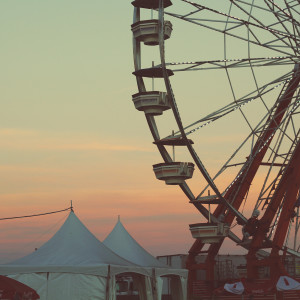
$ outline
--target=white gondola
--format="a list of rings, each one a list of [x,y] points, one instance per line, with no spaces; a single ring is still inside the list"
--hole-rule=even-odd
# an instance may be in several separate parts
[[[159,43],[159,21],[156,19],[150,19],[152,20],[147,20],[139,21],[131,25],[131,29],[133,33],[134,38],[138,41],[142,42],[146,45],[151,45],[149,46],[158,45]],[[172,25],[170,21],[165,21],[164,24],[164,38],[165,40],[169,38],[170,38],[172,30]]]
[[[219,243],[223,239],[228,236],[229,232],[229,225],[228,225],[224,223],[196,223],[198,224],[193,224],[189,225],[191,233],[193,237],[194,238],[199,240],[203,243],[208,243],[210,244],[215,243]]]
[[[132,99],[134,103],[136,109],[140,111],[143,111],[147,114],[156,116],[158,115],[162,115],[163,111],[167,110],[171,108],[169,104],[168,98],[166,93],[164,92],[152,91],[148,92],[143,92],[132,95]]]
[[[172,162],[170,163],[162,163],[154,165],[153,164],[153,169],[155,173],[157,179],[162,180],[164,180],[167,185],[176,185],[184,183],[185,180],[192,178],[194,170],[194,164],[189,162]]]

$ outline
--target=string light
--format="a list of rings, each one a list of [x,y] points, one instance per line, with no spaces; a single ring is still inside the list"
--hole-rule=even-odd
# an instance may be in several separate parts
[[[232,59],[214,60],[210,61],[206,61],[180,62],[173,62],[166,64],[169,65],[186,65],[191,64],[198,65],[207,63],[230,62],[237,62],[246,61],[244,62],[250,61],[248,62],[255,60],[268,60],[272,59],[272,60],[276,59],[280,59],[282,60],[287,59],[291,59],[293,64],[296,63],[292,60],[300,57],[296,56],[274,56],[272,57],[265,57],[252,59],[248,58]]]

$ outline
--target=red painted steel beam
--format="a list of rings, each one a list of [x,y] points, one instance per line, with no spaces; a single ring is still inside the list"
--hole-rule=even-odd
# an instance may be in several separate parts
[[[294,213],[295,205],[300,185],[300,158],[297,165],[290,167],[295,169],[297,173],[287,182],[286,191],[284,202],[280,215],[274,236],[272,243],[272,248],[270,256],[270,271],[273,276],[286,275],[287,273],[281,258],[278,252],[283,248],[286,236],[289,229],[290,221]]]
[[[285,113],[291,102],[300,80],[300,75],[296,73],[289,83],[286,90],[279,100],[279,103],[272,120],[268,119],[269,123],[268,127],[264,130],[254,146],[252,153],[254,153],[255,157],[249,164],[249,167],[241,174],[240,179],[235,182],[228,190],[225,195],[224,198],[232,202],[233,207],[238,210],[253,180],[273,138],[274,134],[278,128],[278,124],[280,124]],[[212,265],[212,262],[219,251],[219,250],[222,245],[223,241],[217,244],[212,244],[209,248],[209,253],[206,260],[208,265]],[[235,217],[235,216],[231,211],[225,217],[224,222],[231,225]],[[224,211],[224,205],[220,203],[213,214],[217,217]],[[246,163],[250,160],[249,156]],[[208,279],[213,281],[213,278]],[[209,273],[213,275],[213,272]]]
[[[252,162],[249,162],[249,167],[241,174],[240,179],[235,182],[228,190],[224,196],[224,198],[231,202],[235,209],[239,209],[246,194],[249,189],[252,182],[262,161],[275,132],[292,100],[294,94],[298,86],[300,79],[299,74],[294,74],[294,76],[289,83],[285,92],[278,101],[280,102],[274,114],[274,118],[272,120],[268,119],[267,122],[270,122],[266,130],[262,132],[253,149],[253,154],[257,153]],[[211,245],[209,248],[206,264],[212,268],[213,268],[213,262],[223,242]],[[189,253],[188,260],[190,267],[193,263],[195,254],[200,252],[203,248],[203,244],[195,241]],[[213,214],[215,217],[219,217],[224,209],[224,205],[219,203]],[[229,212],[225,218],[225,223],[232,224],[235,216],[233,213]],[[211,277],[213,277],[213,272],[211,269],[209,273]],[[246,162],[250,161],[250,156]],[[213,280],[213,278],[208,278],[208,280]]]
[[[286,234],[288,230],[290,221],[294,213],[295,204],[297,200],[297,195],[299,190],[300,184],[300,158],[294,165],[290,167],[295,170],[295,175],[289,180],[287,184],[285,198],[281,213],[278,222],[276,231],[273,239],[273,243],[274,247],[272,250],[271,254],[278,252],[283,246],[285,240]]]
[[[229,189],[225,195],[224,198],[230,201],[233,201],[232,205],[238,210],[256,174],[258,169],[261,164],[267,150],[272,140],[273,136],[285,113],[292,100],[294,94],[299,84],[300,78],[300,74],[295,74],[293,78],[289,83],[287,88],[285,92],[280,99],[280,102],[275,112],[273,120],[268,119],[270,123],[265,131],[261,135],[257,141],[253,149],[252,153],[257,153],[255,157],[252,162],[249,162],[249,166],[243,173],[240,177],[241,179],[236,181]],[[217,218],[221,213],[225,205],[219,204],[214,213]],[[225,221],[226,223],[231,224],[234,218],[235,217],[233,213],[230,213],[226,216]],[[246,163],[250,160],[249,156]],[[236,190],[238,192],[235,194]]]
[[[255,255],[258,250],[262,248],[263,241],[268,231],[281,203],[284,196],[287,192],[291,193],[291,198],[293,195],[294,191],[289,192],[289,188],[294,189],[298,187],[299,189],[300,169],[300,140],[295,148],[293,156],[291,158],[289,166],[286,169],[274,193],[273,197],[264,214],[260,220],[257,232],[254,237],[250,245],[249,250],[247,257],[247,263],[248,277],[253,279],[256,275],[255,265],[256,257]],[[278,246],[281,242],[282,236],[286,234],[286,230],[280,233],[281,227],[277,226],[277,240]],[[289,206],[292,205],[292,198],[287,206],[285,210],[289,211],[288,210]]]

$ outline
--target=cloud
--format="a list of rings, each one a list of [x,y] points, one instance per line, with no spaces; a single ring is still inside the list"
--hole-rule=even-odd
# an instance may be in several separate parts
[[[95,142],[91,143],[85,143],[81,144],[77,143],[73,143],[57,145],[54,149],[61,150],[89,150],[118,151],[124,151],[145,152],[153,152],[153,150],[141,147],[139,147],[128,145],[113,144],[105,143],[100,143]],[[49,149],[48,145],[45,149]]]
[[[27,136],[25,137],[31,136],[35,136],[37,133],[37,131],[33,130],[29,130],[14,128],[3,128],[1,129],[0,130],[0,137],[3,138],[12,138],[10,137],[16,138],[22,136]]]
[[[31,130],[9,128],[7,129],[0,129],[0,148],[3,150],[25,150],[29,151],[40,150],[63,151],[109,151],[132,152],[155,152],[153,148],[149,147],[132,146],[138,144],[137,140],[131,143],[130,142],[122,143],[117,143],[107,140],[99,141],[99,136],[89,134],[89,136],[83,133],[53,133]]]

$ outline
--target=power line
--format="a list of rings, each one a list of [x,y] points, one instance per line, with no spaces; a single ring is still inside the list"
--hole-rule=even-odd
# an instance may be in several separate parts
[[[7,220],[15,219],[26,218],[40,216],[52,214],[58,213],[70,210],[71,212],[73,209],[72,205],[70,208],[69,206],[69,208],[57,211],[50,212],[37,214],[23,216],[11,217],[4,218],[0,218],[0,221]]]

